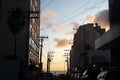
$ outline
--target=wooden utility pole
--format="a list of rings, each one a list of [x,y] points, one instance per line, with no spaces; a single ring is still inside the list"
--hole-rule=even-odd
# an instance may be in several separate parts
[[[54,52],[53,51],[49,51],[47,55],[47,72],[50,72],[50,62],[51,62],[53,58],[53,54]]]
[[[45,38],[49,38],[44,36],[43,36],[39,37],[42,39],[40,39],[41,43],[40,47],[41,46],[39,57],[39,66],[41,72],[42,70],[42,54],[43,42]]]
[[[64,53],[65,58],[66,58],[65,62],[67,62],[67,73],[69,70],[69,53]],[[63,50],[66,51],[71,51],[69,50]]]

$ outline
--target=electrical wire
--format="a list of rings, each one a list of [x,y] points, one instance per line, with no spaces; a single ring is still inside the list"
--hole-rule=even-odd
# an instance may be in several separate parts
[[[55,0],[52,0],[44,6],[41,10],[42,11]]]
[[[87,6],[84,5],[88,5],[90,2],[90,0],[75,10],[69,13],[58,20],[57,22],[62,20],[70,15],[71,17],[71,13],[72,14],[80,10],[82,8]]]
[[[45,0],[41,0],[41,3],[45,2]]]
[[[64,20],[65,17],[70,16],[71,16],[71,14],[75,12],[84,7],[86,6],[84,5],[88,5],[90,2],[90,0],[84,4],[80,7],[70,13],[66,15],[62,18],[57,21],[58,23],[53,25],[54,26],[63,22],[71,19],[77,17],[77,15],[82,14],[80,13],[85,13],[86,12],[85,8],[84,11],[82,11],[78,13],[77,13],[71,17],[67,19]],[[42,30],[47,29],[47,26],[46,28],[42,28]],[[60,22],[58,22],[58,21],[59,21]]]
[[[60,24],[64,22],[72,19],[77,17],[79,15],[83,13],[84,13],[84,14],[89,12],[91,8],[89,9],[90,8],[86,9],[82,10],[84,11],[79,12],[72,16],[68,18],[64,19],[65,18],[61,19],[62,21],[59,20],[60,22],[56,24]],[[84,5],[88,5],[90,2],[90,0],[89,1],[80,8],[83,8],[84,6]],[[93,6],[92,7],[92,8],[96,8],[94,6],[96,5],[94,4],[98,1],[95,1]],[[78,9],[81,9],[79,8],[75,10],[78,11]],[[84,20],[86,19],[81,19]],[[71,12],[70,14],[72,14]],[[66,17],[65,15],[64,17]],[[97,6],[97,8],[98,8],[98,7]]]
[[[43,29],[43,31],[46,37],[47,36],[49,35],[45,32],[45,29]],[[41,25],[40,23],[41,27],[43,27],[42,24]]]
[[[75,14],[76,15],[71,16],[71,14],[75,12],[84,7],[87,7],[84,5],[88,5],[90,2],[90,0],[84,4],[80,7],[66,15],[61,18],[57,21],[58,23],[57,24],[63,23],[64,21],[68,21],[68,20],[78,17],[76,16],[82,13],[84,13],[84,14],[89,12],[90,13],[89,11],[90,11],[91,8],[93,9],[94,8],[101,8],[99,7],[94,7],[96,2],[98,1],[95,1],[93,7],[91,7],[86,9],[84,9],[84,10],[80,12]],[[100,3],[104,3],[106,1],[104,0]],[[47,26],[46,28],[42,28],[42,30],[45,29],[47,29]],[[53,26],[56,25],[55,23]],[[68,17],[70,18],[65,18]],[[84,20],[86,19],[81,19]],[[69,17],[70,16],[72,17]]]

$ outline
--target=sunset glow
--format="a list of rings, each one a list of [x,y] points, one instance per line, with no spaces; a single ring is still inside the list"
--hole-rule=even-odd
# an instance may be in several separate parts
[[[54,57],[51,63],[51,70],[54,71],[65,71],[66,69],[65,57],[63,56],[65,52],[64,50],[67,49],[71,50],[71,46],[73,42],[74,33],[77,31],[72,29],[75,28],[76,30],[79,26],[88,23],[95,23],[97,22],[102,28],[106,28],[106,32],[109,28],[109,23],[108,6],[108,0],[88,0],[53,0],[50,4],[49,2],[51,1],[47,0],[44,1],[42,0],[44,2],[41,2],[41,11],[40,29],[41,27],[40,35],[43,36],[47,36],[50,38],[46,40],[44,40],[43,52],[43,56],[44,70],[46,70],[46,55],[48,51],[54,51]],[[50,5],[47,5],[48,4]],[[68,52],[69,54],[69,51]]]

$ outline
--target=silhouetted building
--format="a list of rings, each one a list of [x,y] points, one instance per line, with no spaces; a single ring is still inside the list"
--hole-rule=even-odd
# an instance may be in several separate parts
[[[120,20],[120,14],[119,16],[120,12],[119,13],[120,8],[119,2],[120,2],[119,0],[109,0],[109,15],[110,21],[109,19],[110,23],[110,29],[104,34],[95,41],[95,45],[96,49],[110,49],[111,51],[111,65],[120,66],[120,54],[119,56],[120,50],[120,22],[119,24]]]
[[[0,43],[0,74],[4,74],[2,75],[0,75],[0,79],[3,80],[2,78],[4,78],[4,80],[9,80],[7,79],[14,80],[18,80],[14,78],[18,76],[19,69],[20,70],[22,66],[25,70],[29,62],[30,59],[32,63],[38,63],[39,53],[39,34],[40,36],[39,30],[40,32],[39,25],[40,27],[39,22],[40,22],[39,17],[39,8],[40,4],[39,0],[4,0],[0,0],[0,38],[1,36]]]
[[[102,35],[105,31],[105,29],[101,29],[99,25],[97,23],[94,27],[94,24],[90,23],[89,24],[81,25],[77,31],[74,36],[73,47],[72,47],[70,55],[71,55],[70,58],[71,58],[70,61],[70,65],[71,69],[75,69],[76,67],[81,68],[86,67],[87,65],[87,58],[86,60],[87,56],[87,51],[92,50],[96,49],[95,48],[95,40]]]
[[[111,24],[110,28],[111,28],[116,25],[120,25],[118,24],[120,21],[120,14],[119,16],[120,12],[119,9],[120,11],[120,4],[119,6],[120,1],[118,0],[109,0],[109,11],[110,15],[109,13],[110,19],[110,26]]]

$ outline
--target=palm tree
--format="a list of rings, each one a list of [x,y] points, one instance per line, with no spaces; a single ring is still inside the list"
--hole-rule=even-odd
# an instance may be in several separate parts
[[[9,12],[8,19],[7,23],[10,30],[14,36],[15,43],[14,44],[14,55],[16,58],[16,36],[19,32],[20,30],[24,28],[25,23],[24,16],[24,11],[22,9],[18,8],[14,9],[13,9]]]

